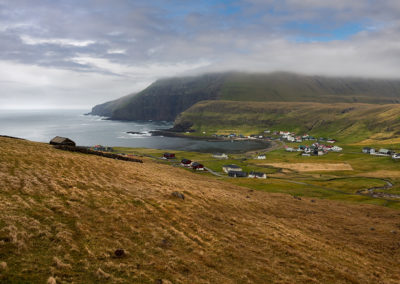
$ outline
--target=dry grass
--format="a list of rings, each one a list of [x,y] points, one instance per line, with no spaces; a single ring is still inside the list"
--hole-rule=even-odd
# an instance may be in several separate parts
[[[400,212],[383,207],[342,203],[325,200],[295,199],[287,195],[252,191],[179,169],[146,161],[143,165],[81,154],[60,151],[43,144],[0,138],[0,263],[6,263],[6,269],[0,269],[0,282],[5,282],[64,283],[154,283],[160,279],[165,283],[245,283],[400,283]],[[185,194],[184,200],[170,196],[175,190]],[[115,257],[115,249],[125,249],[125,257]]]
[[[360,176],[369,177],[384,178],[391,178],[395,179],[400,178],[400,171],[384,170],[379,170],[375,171],[368,172],[362,173],[357,175]]]
[[[349,171],[353,170],[353,169],[350,164],[344,163],[263,163],[259,165],[261,165],[293,170],[300,172],[317,171]]]

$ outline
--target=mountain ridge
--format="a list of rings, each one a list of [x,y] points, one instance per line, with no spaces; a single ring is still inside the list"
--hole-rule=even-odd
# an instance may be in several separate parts
[[[177,77],[158,80],[145,89],[135,94],[131,94],[115,100],[93,107],[91,114],[105,116],[117,120],[164,120],[173,121],[181,113],[200,101],[209,100],[251,101],[268,102],[308,102],[335,103],[339,102],[348,103],[366,103],[383,104],[400,103],[400,80],[391,79],[358,78],[332,77],[303,75],[285,72],[260,73],[225,72],[227,73],[212,73],[187,77]]]

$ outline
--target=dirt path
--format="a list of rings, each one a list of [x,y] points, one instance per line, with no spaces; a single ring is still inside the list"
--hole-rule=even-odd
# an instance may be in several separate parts
[[[204,167],[205,171],[206,169],[207,171],[215,176],[220,177],[224,177],[224,176],[210,169],[211,168]]]

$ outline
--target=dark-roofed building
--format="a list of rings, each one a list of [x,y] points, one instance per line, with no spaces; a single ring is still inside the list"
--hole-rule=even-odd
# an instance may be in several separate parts
[[[74,146],[74,147],[76,146],[75,142],[68,138],[64,137],[56,136],[50,142],[51,145],[59,145]]]
[[[242,171],[242,170],[239,166],[235,165],[231,164],[233,165],[224,165],[222,168],[225,173],[228,173],[230,171]]]
[[[165,153],[164,152],[163,157],[165,159],[175,159],[175,154],[173,153],[167,153],[169,152]]]
[[[247,173],[242,171],[229,171],[228,174],[228,176],[237,178],[238,177],[247,177]]]
[[[201,164],[197,162],[193,162],[191,165],[192,169],[195,170],[203,171],[204,170],[204,166]]]
[[[186,167],[190,167],[190,166],[192,163],[192,161],[187,159],[182,159],[181,161],[181,165]]]

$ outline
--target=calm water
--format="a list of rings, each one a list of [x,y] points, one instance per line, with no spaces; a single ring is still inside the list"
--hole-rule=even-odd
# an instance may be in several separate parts
[[[68,137],[76,142],[79,146],[92,146],[98,144],[106,146],[117,146],[179,150],[206,152],[224,152],[229,153],[252,150],[255,149],[266,148],[265,144],[261,144],[255,141],[228,142],[213,142],[183,138],[151,136],[149,131],[159,129],[166,129],[171,127],[173,123],[167,122],[126,122],[105,120],[97,116],[86,116],[82,114],[89,111],[82,110],[39,110],[32,111],[20,110],[16,111],[6,110],[0,110],[0,135],[6,135],[24,138],[29,140],[41,142],[48,142],[55,136],[61,136]],[[131,131],[145,133],[137,135],[125,133]]]

